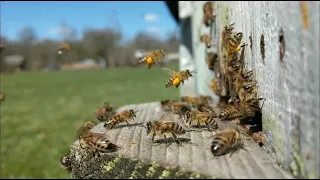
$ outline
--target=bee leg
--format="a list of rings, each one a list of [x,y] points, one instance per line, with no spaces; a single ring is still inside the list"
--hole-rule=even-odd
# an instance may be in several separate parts
[[[197,123],[197,127],[200,128],[200,122],[198,121]]]
[[[147,65],[149,70],[150,70],[151,66],[151,64],[149,64]]]
[[[129,128],[131,127],[128,125],[130,125],[128,121],[126,121],[127,124],[125,125]]]
[[[98,150],[97,149],[93,149],[93,156],[99,158],[100,156],[100,154]]]
[[[166,143],[167,146],[168,144],[167,139],[165,134],[163,134],[165,143]]]
[[[154,138],[156,135],[156,133],[153,133],[152,138],[152,142],[154,142]]]
[[[178,145],[182,145],[182,144],[178,138],[175,133],[172,132],[172,135],[173,137],[176,141]]]

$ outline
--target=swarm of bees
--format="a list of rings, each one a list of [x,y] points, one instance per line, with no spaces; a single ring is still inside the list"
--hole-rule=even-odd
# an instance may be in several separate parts
[[[258,83],[255,79],[255,70],[247,70],[245,60],[245,49],[247,44],[243,43],[243,32],[234,32],[234,23],[225,26],[222,31],[221,54],[210,54],[210,60],[206,59],[208,68],[216,73],[216,77],[212,79],[209,87],[220,99],[216,105],[212,105],[213,100],[210,96],[200,95],[197,97],[184,96],[177,100],[161,100],[160,104],[163,111],[177,115],[189,128],[188,130],[168,116],[166,118],[164,113],[161,118],[146,122],[142,127],[146,129],[146,134],[152,136],[151,140],[153,143],[156,136],[163,136],[165,143],[168,144],[167,135],[171,136],[178,145],[182,145],[182,141],[177,137],[191,131],[194,126],[197,130],[202,130],[201,126],[205,126],[207,131],[215,131],[210,148],[213,156],[220,156],[230,153],[230,156],[240,149],[246,150],[238,129],[223,129],[219,123],[226,123],[223,121],[234,121],[246,128],[249,126],[248,134],[260,145],[264,145],[264,139],[261,130],[251,131],[250,126],[260,127],[261,123],[258,119],[261,112],[265,98],[258,97]],[[115,152],[120,147],[111,142],[105,133],[95,133],[90,131],[96,124],[88,120],[78,131],[78,138],[81,148],[92,150],[94,154]],[[114,112],[113,107],[109,102],[105,102],[103,106],[95,111],[95,118],[99,121],[104,122],[104,126],[108,131],[117,128],[125,127],[129,128],[130,124],[137,116],[138,111],[134,109],[129,109],[118,112]],[[188,69],[180,71],[175,71],[168,68],[162,70],[170,76],[165,85],[166,89],[173,86],[177,88],[196,73],[198,71]],[[155,50],[139,60],[137,64],[145,64],[149,69],[154,65],[160,63],[164,55],[164,50]],[[204,15],[203,22],[207,27],[214,21],[213,6],[211,1],[204,4]],[[67,155],[63,155],[60,160],[63,167],[69,171],[70,169],[70,157]],[[58,51],[70,50],[71,46],[64,44]],[[201,38],[205,44],[212,38],[208,36]],[[218,69],[213,68],[218,61],[220,68]],[[261,100],[263,100],[262,107],[258,106]]]

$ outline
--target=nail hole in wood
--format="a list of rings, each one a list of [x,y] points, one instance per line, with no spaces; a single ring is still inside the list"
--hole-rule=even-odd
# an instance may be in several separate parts
[[[250,45],[250,49],[252,53],[252,41],[253,43],[252,36],[252,32],[250,36],[249,35]]]
[[[265,35],[261,34],[260,41],[260,51],[263,63],[264,65],[265,63],[265,43],[264,36]]]
[[[280,47],[279,45],[280,58],[280,62],[283,62],[284,55],[285,53],[285,44],[284,33],[282,28],[281,26],[279,33],[279,39]]]

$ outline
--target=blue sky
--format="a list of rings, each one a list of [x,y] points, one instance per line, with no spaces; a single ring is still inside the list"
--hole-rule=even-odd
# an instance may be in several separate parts
[[[23,2],[7,2],[1,2],[1,35],[6,37],[12,40],[16,39],[16,36],[19,30],[28,26],[32,26],[40,39],[48,38],[61,40],[61,32],[68,32],[68,28],[61,28],[60,23],[64,22],[68,24],[68,26],[75,28],[79,38],[84,30],[90,28],[119,27],[124,35],[126,39],[132,39],[138,31],[145,31],[151,33],[157,37],[164,38],[168,33],[176,30],[177,26],[167,7],[163,1],[148,1],[144,2],[140,1],[133,2],[115,1],[101,2],[103,1],[88,1],[84,2],[78,1],[73,2],[69,1],[57,1]],[[111,20],[111,17],[116,17],[117,21]]]

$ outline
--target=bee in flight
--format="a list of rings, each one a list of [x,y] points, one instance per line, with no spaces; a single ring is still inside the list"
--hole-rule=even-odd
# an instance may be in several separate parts
[[[5,94],[2,92],[0,92],[0,101],[3,101],[5,98]]]
[[[146,64],[149,70],[151,67],[151,66],[157,63],[160,63],[160,59],[164,57],[164,50],[157,50],[153,51],[146,56],[142,58],[138,61],[138,64]]]
[[[230,153],[231,153],[230,156],[231,158],[232,154],[241,148],[245,150],[244,145],[240,137],[240,132],[236,129],[225,129],[221,131],[216,133],[213,138],[213,140],[211,146],[211,150],[214,156],[219,156],[224,155]]]
[[[100,121],[108,121],[106,120],[111,119],[109,118],[116,113],[113,111],[113,107],[110,103],[106,102],[104,102],[104,106],[96,110],[95,113],[96,119],[98,119]]]
[[[171,134],[173,138],[179,146],[181,143],[177,136],[177,135],[181,135],[186,133],[186,130],[181,126],[175,122],[169,121],[165,121],[160,119],[160,120],[148,121],[146,124],[145,128],[147,129],[147,135],[152,134],[152,142],[154,142],[154,139],[156,135],[163,135],[164,139],[166,144],[168,144],[166,134]]]
[[[81,149],[82,148],[83,149],[88,148],[92,150],[98,155],[100,154],[97,152],[113,152],[117,150],[118,148],[118,146],[110,141],[105,134],[99,133],[94,133],[90,131],[95,125],[96,124],[90,121],[78,130],[78,137]]]
[[[116,125],[122,122],[126,122],[128,127],[129,123],[128,121],[133,120],[136,116],[137,111],[135,111],[132,109],[129,110],[126,110],[114,115],[114,116],[109,119],[104,125],[104,127],[109,127],[109,129],[111,129]]]
[[[71,44],[66,42],[63,42],[61,46],[59,47],[57,52],[59,53],[57,54],[63,54],[61,53],[66,52],[71,51],[72,47],[71,49]]]
[[[170,75],[170,79],[166,82],[166,88],[170,87],[174,85],[177,89],[181,83],[183,85],[185,80],[188,80],[189,77],[193,77],[193,73],[195,73],[198,71],[191,71],[187,69],[184,71],[180,71],[176,72],[168,68],[163,68],[163,69],[166,73]]]
[[[216,117],[215,115],[208,112],[201,112],[197,110],[189,112],[186,113],[186,123],[190,126],[194,123],[196,123],[197,127],[200,128],[200,125],[204,123],[207,127],[210,132],[213,129],[217,129],[218,127],[216,120],[217,115]]]
[[[71,162],[70,154],[66,154],[66,155],[61,156],[60,161],[61,164],[63,169],[68,170],[66,171],[71,172],[72,169]]]

